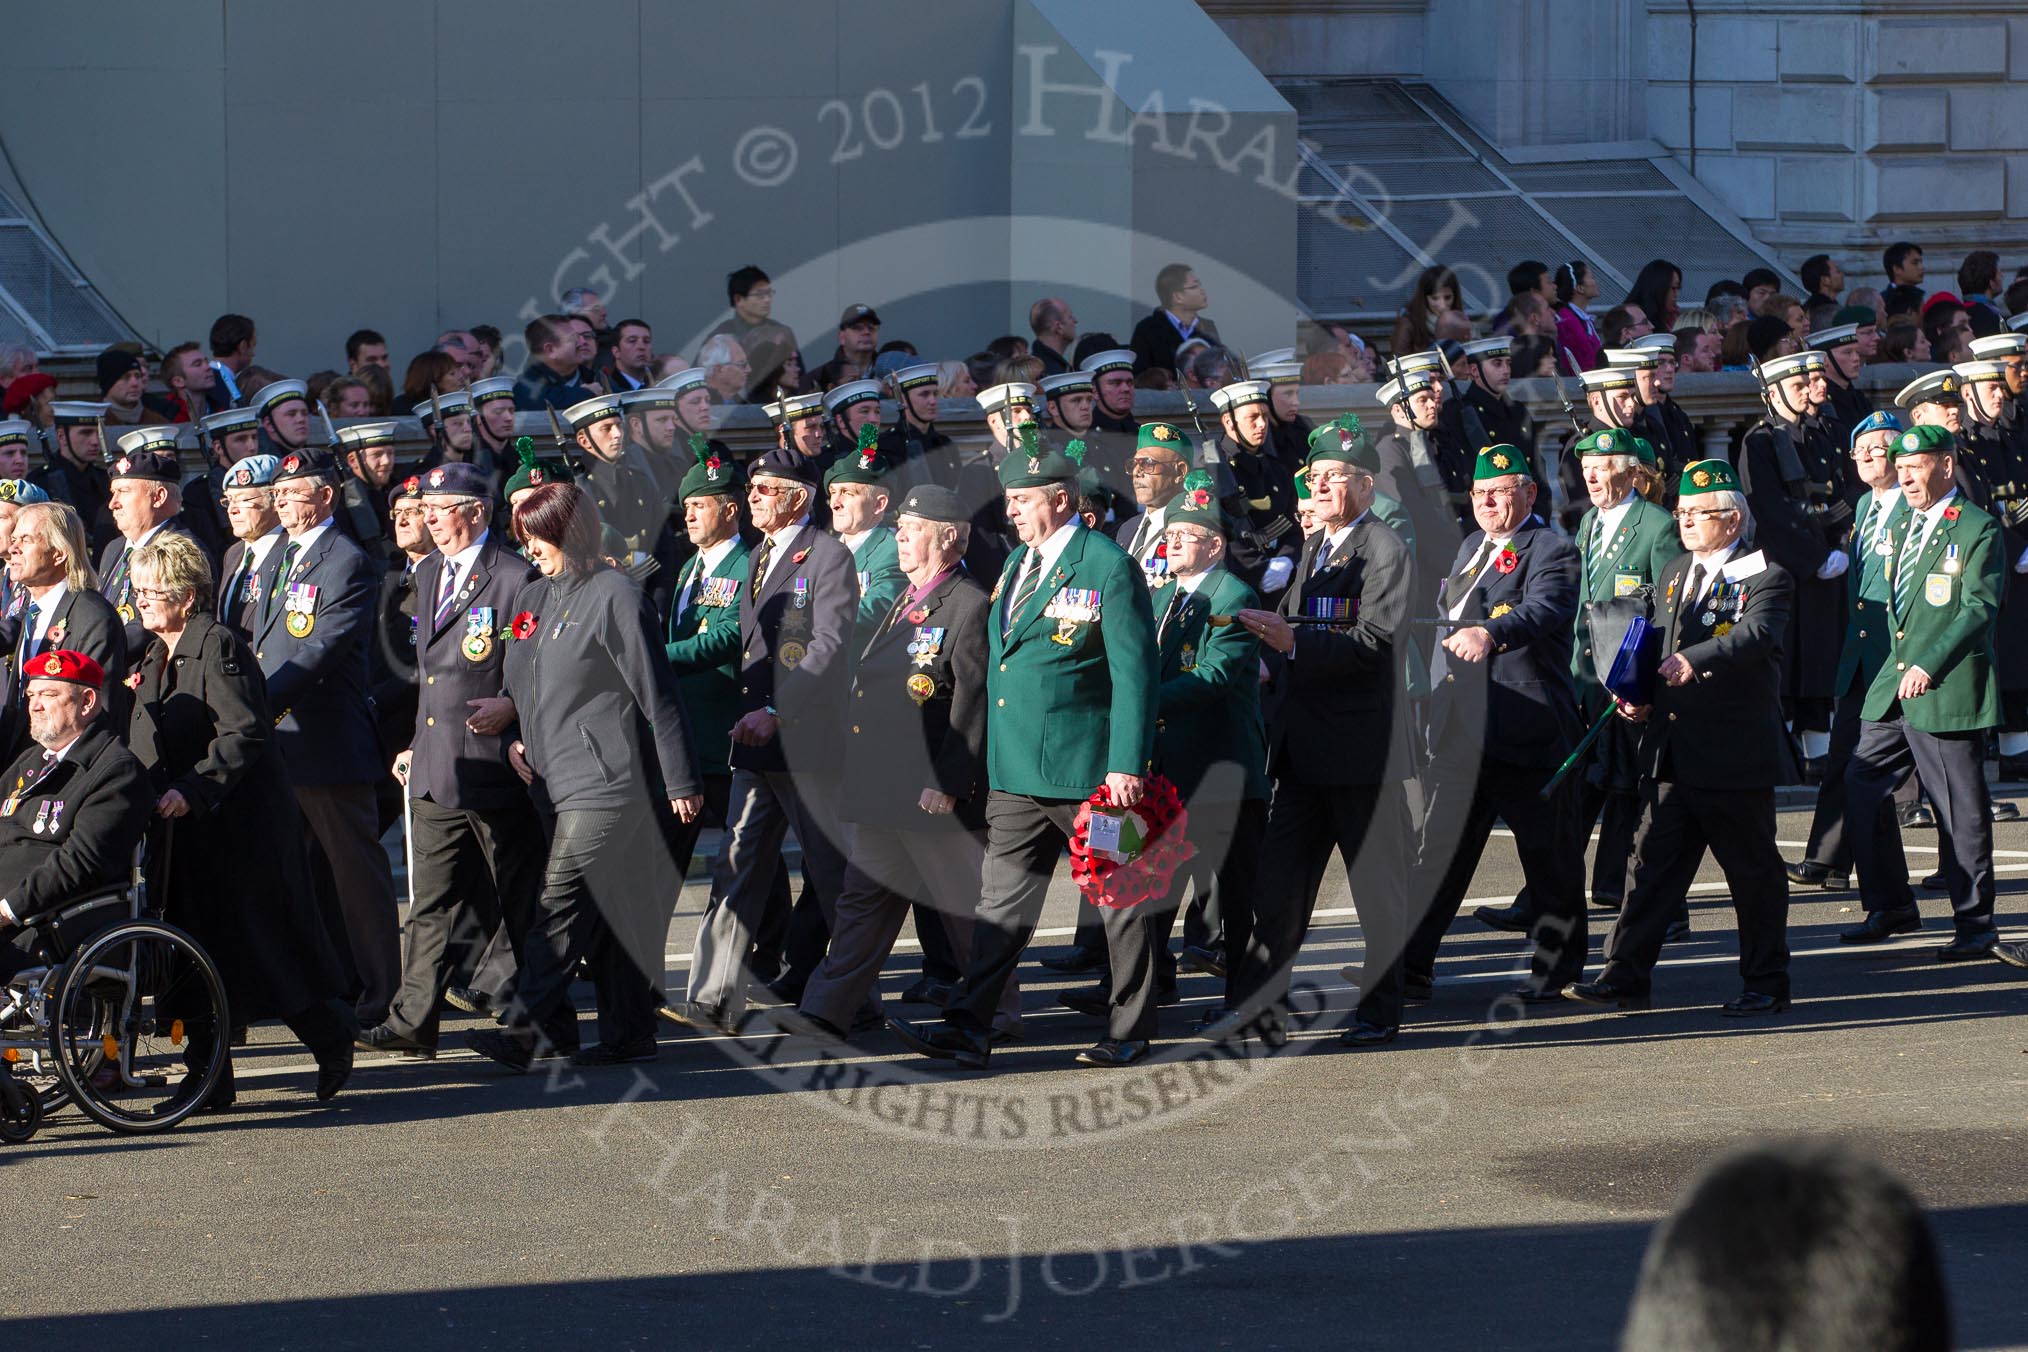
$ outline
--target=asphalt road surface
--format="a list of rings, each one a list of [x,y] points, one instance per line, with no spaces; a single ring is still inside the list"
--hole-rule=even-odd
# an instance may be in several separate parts
[[[2028,1345],[2028,981],[1999,964],[1938,965],[1946,906],[1931,894],[1926,932],[1878,949],[1839,951],[1833,931],[1852,920],[1853,894],[1798,893],[1791,923],[1797,1003],[1784,1017],[1741,1025],[1713,1011],[1736,991],[1732,918],[1709,864],[1693,900],[1694,938],[1668,949],[1652,1013],[1625,1015],[1572,1006],[1524,1016],[1504,1001],[1521,944],[1461,918],[1444,950],[1437,995],[1391,1049],[1351,1054],[1333,1045],[1351,995],[1339,968],[1359,952],[1342,873],[1331,876],[1300,972],[1315,1016],[1280,1057],[1234,1061],[1182,1036],[1189,1009],[1213,998],[1211,979],[1187,975],[1158,1060],[1122,1073],[1073,1066],[1098,1025],[1050,1003],[1072,981],[1026,967],[1029,1042],[996,1054],[990,1075],[937,1074],[878,1034],[864,1057],[841,1062],[759,1031],[737,1042],[667,1033],[652,1065],[513,1077],[457,1048],[467,1020],[446,1023],[446,1055],[430,1064],[367,1057],[337,1101],[314,1103],[307,1056],[270,1026],[240,1053],[238,1107],[150,1139],[119,1139],[66,1112],[28,1146],[0,1147],[8,1346],[343,1348],[962,1348],[1613,1347],[1650,1229],[1706,1160],[1753,1138],[1811,1134],[1854,1142],[1900,1171],[1933,1214],[1965,1348]],[[2002,926],[2017,938],[2028,923],[2028,823],[1999,828]],[[1496,839],[1478,873],[1472,901],[1505,899],[1519,883],[1510,840]],[[1062,872],[1036,950],[1066,943],[1072,900]],[[680,968],[706,889],[693,878],[670,939]],[[1934,866],[1933,835],[1909,832],[1914,872]],[[913,944],[897,952],[887,991],[912,980]],[[1790,811],[1780,832],[1793,859],[1808,818]]]

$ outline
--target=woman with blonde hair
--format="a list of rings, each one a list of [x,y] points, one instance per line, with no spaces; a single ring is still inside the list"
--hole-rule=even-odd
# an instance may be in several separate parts
[[[104,670],[103,698],[116,728],[124,725],[127,689],[122,682],[129,667],[123,623],[111,602],[98,594],[83,521],[71,505],[59,502],[39,502],[19,508],[8,547],[7,565],[14,592],[7,616],[0,618],[0,653],[6,656],[4,707],[0,707],[0,751],[11,755],[24,730],[23,683],[19,675],[27,662],[41,654],[61,647],[90,655]]]

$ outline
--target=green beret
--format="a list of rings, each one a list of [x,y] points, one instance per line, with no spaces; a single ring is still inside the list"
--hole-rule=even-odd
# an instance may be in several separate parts
[[[1861,306],[1844,306],[1836,312],[1829,327],[1841,327],[1847,325],[1877,325],[1879,321],[1878,315],[1871,307]]]
[[[1658,458],[1656,448],[1646,439],[1630,433],[1628,440],[1637,459],[1641,464],[1651,467],[1658,467]]]
[[[1167,506],[1164,518],[1164,527],[1192,523],[1224,537],[1227,533],[1226,519],[1215,494],[1213,476],[1205,470],[1194,470],[1185,476],[1180,492]]]
[[[1082,441],[1073,441],[1061,450],[1041,445],[1035,425],[1029,422],[1018,429],[1018,444],[1007,454],[998,471],[1002,488],[1010,490],[1063,484],[1069,486],[1076,481],[1081,470],[1084,447]]]
[[[1890,443],[1889,451],[1890,459],[1909,454],[1954,454],[1956,450],[1956,437],[1948,428],[1933,424],[1923,424],[1909,428]]]
[[[1139,428],[1136,449],[1161,449],[1181,457],[1187,463],[1193,458],[1193,448],[1189,436],[1172,424],[1164,422],[1145,423]]]
[[[1738,476],[1732,465],[1722,459],[1709,459],[1691,463],[1685,469],[1679,482],[1679,496],[1692,496],[1727,491],[1741,491]]]
[[[1635,455],[1647,463],[1653,463],[1653,448],[1641,439],[1622,429],[1600,429],[1584,436],[1572,444],[1571,451],[1580,458],[1592,455]],[[1641,454],[1645,447],[1646,455]]]
[[[1533,479],[1527,458],[1514,445],[1502,443],[1487,447],[1478,452],[1473,477],[1475,482],[1515,475]]]
[[[707,451],[685,474],[679,486],[679,502],[696,497],[715,496],[737,498],[743,490],[743,476],[737,466],[724,460],[715,453]]]
[[[539,460],[535,457],[533,440],[527,436],[517,437],[513,444],[520,460],[520,466],[505,484],[504,495],[511,501],[513,495],[518,491],[551,483],[573,483],[574,476],[566,464],[553,460]]]
[[[824,474],[823,485],[827,490],[835,483],[878,484],[884,482],[884,475],[887,467],[878,450],[879,427],[870,422],[858,432],[856,449],[833,464]]]

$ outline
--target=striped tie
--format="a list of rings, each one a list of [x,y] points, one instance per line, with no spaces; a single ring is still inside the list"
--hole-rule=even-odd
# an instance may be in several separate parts
[[[1003,627],[1003,638],[1010,633],[1023,607],[1040,587],[1040,553],[1031,550],[1023,566],[1023,570],[1017,581],[1017,585],[1010,597]]]
[[[1921,513],[1915,513],[1910,520],[1908,533],[1896,563],[1893,584],[1893,598],[1896,611],[1901,611],[1908,592],[1908,581],[1916,569],[1920,559],[1926,534],[1927,520]]]

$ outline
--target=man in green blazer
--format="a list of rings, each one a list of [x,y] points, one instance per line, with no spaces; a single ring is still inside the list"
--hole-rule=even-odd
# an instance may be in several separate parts
[[[2004,565],[1997,522],[1958,493],[1954,484],[1956,438],[1947,428],[1923,424],[1896,437],[1891,452],[1909,516],[1891,565],[1891,650],[1865,695],[1859,739],[1846,774],[1848,807],[1853,823],[1871,823],[1912,768],[1919,774],[1932,800],[1955,921],[1954,940],[1937,951],[1943,962],[1990,957],[1997,942],[1990,809],[1983,769],[1984,734],[2001,722],[1994,640]],[[1874,943],[1921,926],[1898,832],[1854,831],[1854,856],[1867,920],[1839,935],[1846,943]]]
[[[860,590],[860,604],[852,652],[856,656],[886,621],[908,581],[900,565],[894,529],[885,523],[892,496],[887,472],[889,468],[878,450],[879,427],[872,422],[861,428],[856,450],[842,457],[826,471],[823,481],[831,514],[831,530],[852,553]]]
[[[988,845],[971,962],[948,1001],[940,1026],[890,1025],[905,1044],[924,1055],[982,1069],[990,1057],[992,1023],[1003,991],[1038,923],[1051,877],[1073,831],[1079,806],[1102,787],[1116,809],[1138,805],[1154,741],[1157,700],[1154,619],[1142,570],[1115,542],[1081,524],[1077,484],[1083,444],[1075,440],[1061,450],[1042,446],[1029,425],[998,468],[1009,520],[1021,542],[1002,569],[988,618]],[[1092,1050],[1081,1058],[1109,1065]]]
[[[1173,994],[1176,968],[1167,948],[1175,914],[1187,887],[1197,904],[1225,920],[1221,949],[1208,955],[1222,976],[1233,971],[1251,933],[1250,891],[1258,865],[1270,790],[1260,700],[1261,643],[1230,616],[1259,607],[1259,595],[1223,565],[1229,523],[1216,498],[1213,476],[1202,470],[1191,472],[1166,510],[1164,535],[1168,581],[1153,595],[1160,680],[1154,766],[1174,784],[1188,811],[1187,836],[1197,853],[1174,877],[1167,897],[1125,911],[1102,910],[1110,959],[1111,980],[1094,989],[1064,993],[1061,1004],[1108,1019],[1108,1038],[1083,1059],[1119,1066],[1141,1059],[1157,1028],[1157,1008]]]

